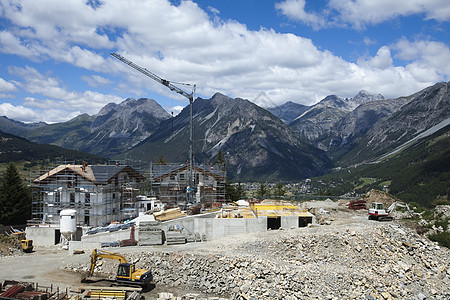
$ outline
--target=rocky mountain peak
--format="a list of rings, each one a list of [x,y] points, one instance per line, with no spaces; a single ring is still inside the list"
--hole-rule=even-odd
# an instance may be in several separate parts
[[[359,105],[367,103],[372,101],[376,101],[385,100],[384,96],[380,94],[371,94],[367,91],[366,90],[362,90],[352,98],[348,99],[347,98],[348,107],[351,111],[352,110],[359,106]]]
[[[219,92],[217,92],[211,97],[210,101],[215,100],[221,100],[230,99],[229,97]]]
[[[301,115],[311,107],[307,106],[291,101],[289,101],[285,103],[286,104],[266,109],[269,111],[273,114],[278,117],[282,120],[287,124],[291,123],[294,120]]]
[[[110,103],[109,103],[100,109],[100,110],[96,116],[101,116],[109,114],[110,112],[116,108],[117,104],[112,102]]]

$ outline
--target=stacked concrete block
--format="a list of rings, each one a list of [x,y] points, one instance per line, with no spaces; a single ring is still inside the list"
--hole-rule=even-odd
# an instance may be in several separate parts
[[[168,231],[166,235],[166,239],[167,245],[180,244],[185,244],[186,242],[186,236],[182,233],[178,231]]]
[[[139,227],[139,245],[143,246],[156,245],[162,245],[164,242],[164,234],[159,221],[148,221],[144,222],[140,222]]]

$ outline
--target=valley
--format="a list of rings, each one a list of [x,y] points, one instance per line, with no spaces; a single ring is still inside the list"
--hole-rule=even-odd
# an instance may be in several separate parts
[[[448,132],[450,116],[450,83],[441,82],[409,96],[386,100],[382,95],[361,91],[352,98],[341,98],[332,94],[312,106],[299,105],[293,102],[267,109],[260,107],[245,99],[233,98],[217,93],[209,99],[197,98],[193,104],[193,144],[194,158],[197,163],[214,164],[219,150],[224,155],[228,178],[235,182],[273,182],[294,183],[310,178],[334,182],[315,191],[335,195],[341,195],[356,190],[362,193],[373,187],[380,188],[379,182],[390,182],[388,189],[400,198],[427,206],[439,195],[448,195],[449,182],[447,156]],[[141,167],[161,159],[168,163],[183,162],[188,159],[189,123],[189,107],[185,107],[178,115],[172,117],[155,100],[143,98],[137,100],[130,98],[119,104],[110,103],[93,115],[84,114],[66,122],[51,124],[39,123],[27,124],[1,117],[2,128],[6,133],[15,134],[34,142],[36,146],[49,144],[83,152],[76,156],[66,153],[58,160],[98,162],[101,157],[110,161],[124,161],[128,164]],[[39,150],[27,156],[23,150],[15,152],[8,143],[9,151],[1,151],[0,158],[4,161],[23,161],[29,166],[49,163],[58,157],[49,146],[45,151]],[[376,178],[374,184],[359,187],[355,182],[364,177]],[[428,186],[425,193],[413,190],[416,184]],[[433,165],[441,166],[437,171],[429,168]],[[414,174],[414,179],[405,180],[409,174]],[[46,158],[39,158],[42,153],[47,153]],[[39,163],[29,163],[37,159]],[[410,169],[407,175],[403,170]]]

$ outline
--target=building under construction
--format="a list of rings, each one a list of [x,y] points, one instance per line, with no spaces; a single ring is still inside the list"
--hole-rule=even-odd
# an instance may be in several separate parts
[[[208,165],[193,165],[192,177],[190,181],[190,169],[188,164],[152,165],[147,172],[139,172],[128,165],[89,165],[85,163],[81,165],[69,164],[62,164],[57,167],[36,171],[30,175],[32,190],[32,223],[39,224],[59,224],[60,212],[65,209],[74,209],[77,213],[77,223],[81,226],[93,227],[106,225],[114,221],[120,221],[136,217],[139,213],[141,206],[139,194],[146,194],[166,205],[173,206],[185,206],[190,203],[198,205],[212,206],[216,203],[221,203],[225,201],[225,171],[216,166]]]
[[[136,207],[135,203],[138,192],[138,184],[145,180],[144,176],[129,166],[123,165],[89,165],[84,163],[80,165],[64,164],[51,169],[38,171],[37,174],[31,174],[32,196],[32,221],[41,224],[59,224],[60,212],[65,209],[74,209],[77,213],[77,221],[79,225],[88,226],[99,226],[126,219],[135,215]]]
[[[198,205],[209,206],[213,206],[216,204],[225,202],[225,185],[226,171],[217,166],[201,164],[196,164],[192,166],[192,178],[190,178],[190,168],[189,164],[169,164],[167,165],[152,165],[150,169],[149,180],[151,187],[151,194],[164,203],[173,206],[184,206],[189,203]]]

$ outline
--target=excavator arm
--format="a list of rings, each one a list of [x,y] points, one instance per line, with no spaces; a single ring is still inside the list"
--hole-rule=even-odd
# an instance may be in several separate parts
[[[411,216],[413,215],[413,213],[411,209],[409,208],[408,204],[401,202],[395,202],[387,209],[388,214],[390,214],[395,210],[397,206],[406,208],[406,209]]]
[[[90,265],[89,272],[88,276],[92,276],[94,271],[96,262],[98,258],[105,258],[110,259],[117,260],[121,263],[127,263],[127,262],[126,258],[119,254],[105,251],[96,249],[94,249],[91,256],[91,260]]]

